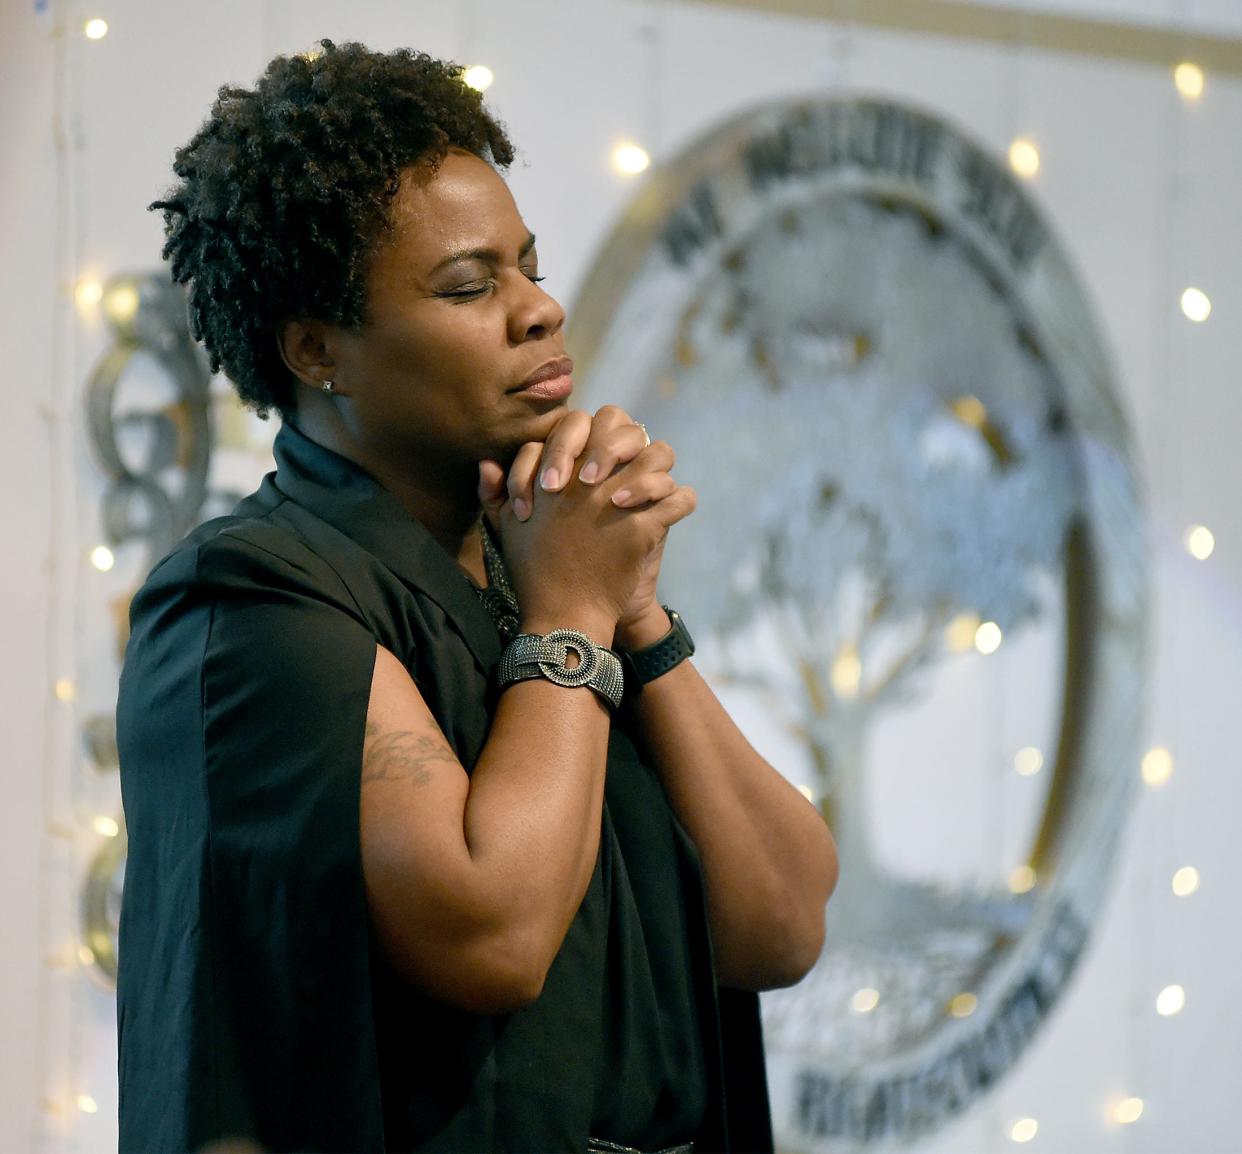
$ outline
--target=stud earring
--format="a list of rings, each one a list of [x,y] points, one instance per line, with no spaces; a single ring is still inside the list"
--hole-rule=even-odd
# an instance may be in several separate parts
[[[334,389],[334,381],[330,380],[325,380],[321,386],[322,390],[326,393],[332,393]]]

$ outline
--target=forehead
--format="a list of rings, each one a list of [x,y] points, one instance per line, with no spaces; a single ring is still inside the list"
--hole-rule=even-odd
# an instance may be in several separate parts
[[[450,151],[434,170],[424,164],[405,170],[393,202],[391,246],[401,250],[402,259],[424,266],[424,271],[452,252],[477,248],[504,248],[521,246],[528,234],[506,182],[489,164],[470,153]]]

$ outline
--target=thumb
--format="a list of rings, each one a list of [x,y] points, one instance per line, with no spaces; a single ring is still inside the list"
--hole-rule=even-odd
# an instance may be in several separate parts
[[[478,496],[483,508],[484,514],[493,530],[500,532],[500,513],[507,499],[506,478],[505,472],[498,462],[488,459],[479,461],[479,473]]]

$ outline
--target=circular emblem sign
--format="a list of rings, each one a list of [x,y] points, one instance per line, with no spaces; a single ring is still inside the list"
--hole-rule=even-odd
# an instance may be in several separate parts
[[[596,261],[575,309],[571,342],[590,400],[619,402],[678,450],[678,476],[699,488],[700,511],[673,532],[661,589],[694,629],[705,670],[761,748],[819,805],[838,839],[842,877],[828,910],[828,942],[819,964],[799,986],[763,998],[777,1140],[789,1150],[848,1151],[912,1141],[960,1113],[1009,1070],[1059,997],[1081,954],[1104,894],[1136,773],[1147,599],[1143,518],[1127,432],[1112,386],[1107,356],[1071,267],[1034,204],[1006,170],[952,126],[924,112],[878,100],[828,100],[771,106],[743,115],[694,145],[646,183]]]

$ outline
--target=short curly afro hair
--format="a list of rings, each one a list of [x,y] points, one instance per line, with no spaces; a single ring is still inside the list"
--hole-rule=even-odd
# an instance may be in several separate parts
[[[247,404],[265,417],[273,407],[286,414],[293,406],[294,378],[281,359],[276,338],[281,325],[292,319],[314,319],[354,329],[365,321],[365,281],[371,259],[391,223],[391,205],[403,170],[423,160],[436,165],[450,148],[462,148],[506,170],[514,152],[502,125],[483,107],[481,94],[464,83],[461,66],[406,49],[380,54],[360,44],[320,41],[322,52],[274,58],[253,89],[223,86],[207,120],[188,144],[177,151],[173,170],[180,181],[149,208],[164,211],[164,253],[176,282],[189,285],[190,330],[208,352],[213,373],[223,369]]]

